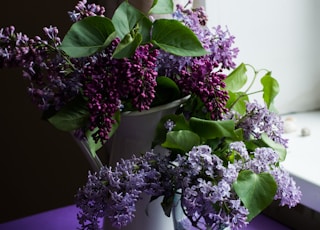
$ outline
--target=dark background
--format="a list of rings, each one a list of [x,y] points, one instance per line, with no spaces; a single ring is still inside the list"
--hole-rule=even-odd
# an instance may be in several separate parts
[[[0,116],[0,129],[1,133],[0,140],[1,149],[0,166],[0,222],[7,221],[40,212],[74,203],[74,196],[78,188],[86,182],[87,173],[90,167],[80,149],[73,140],[70,134],[59,131],[41,119],[41,113],[30,100],[26,92],[26,81],[22,78],[21,71],[16,69],[0,70],[0,101],[1,105]],[[54,25],[58,27],[62,36],[72,24],[66,11],[72,10],[78,1],[72,0],[61,0],[49,1],[31,0],[27,1],[20,0],[16,1],[1,1],[0,28],[11,25],[15,25],[16,29],[32,37],[36,35],[43,35],[42,30],[44,26]]]

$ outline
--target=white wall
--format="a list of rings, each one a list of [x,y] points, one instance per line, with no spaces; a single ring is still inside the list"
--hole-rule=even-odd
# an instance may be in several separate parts
[[[209,17],[209,26],[212,27],[218,25],[227,26],[232,34],[236,37],[236,45],[240,50],[238,63],[243,62],[253,64],[257,69],[266,68],[272,71],[273,75],[280,82],[280,93],[276,102],[277,107],[281,113],[309,110],[320,107],[320,61],[318,55],[320,50],[320,46],[318,40],[320,33],[320,17],[318,13],[320,9],[320,0],[206,0],[206,6]]]

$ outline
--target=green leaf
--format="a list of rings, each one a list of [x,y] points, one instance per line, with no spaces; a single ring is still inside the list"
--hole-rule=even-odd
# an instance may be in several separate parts
[[[49,118],[48,119],[49,122],[55,127],[60,130],[65,131],[72,131],[79,128],[83,127],[86,123],[88,121],[89,113],[85,103],[86,103],[83,98],[78,97],[65,106],[55,114]]]
[[[172,0],[155,0],[152,7],[150,11],[151,14],[169,14],[173,13],[174,5]]]
[[[195,133],[191,131],[187,130],[182,130],[178,131],[171,131],[167,133],[166,140],[162,145],[162,147],[163,147],[171,149],[178,149],[184,151],[182,152],[187,152],[191,150],[193,146],[196,146],[200,144],[200,137]]]
[[[151,42],[160,48],[167,52],[180,56],[202,56],[207,54],[207,51],[203,48],[201,43],[193,32],[189,28],[185,26],[180,22],[176,20],[168,19],[160,19],[155,21],[153,26],[152,33],[152,38]]]
[[[242,63],[235,69],[230,73],[224,81],[226,84],[226,89],[230,91],[235,92],[239,90],[246,84],[247,80],[247,70],[245,64]]]
[[[150,43],[151,37],[150,32],[152,27],[152,23],[149,18],[145,17],[143,17],[139,22],[137,28],[138,28],[138,32],[142,35],[142,44]]]
[[[96,143],[95,140],[94,140],[92,135],[99,130],[98,129],[98,128],[94,129],[93,131],[87,130],[86,134],[87,142],[89,149],[93,157],[95,157],[96,153],[96,151],[98,151],[101,147],[102,149],[103,143],[100,142],[100,141]]]
[[[278,153],[280,162],[281,161],[284,161],[286,157],[286,152],[287,154],[286,148],[282,145],[273,141],[273,140],[269,138],[267,134],[263,133],[262,133],[261,137],[261,141],[262,141],[264,147],[269,147],[273,149]]]
[[[108,46],[115,37],[115,29],[110,19],[105,17],[97,16],[90,16],[92,17],[87,17],[73,24],[70,29],[65,36],[60,47],[68,56],[76,58],[81,57],[89,56],[103,49]]]
[[[156,95],[154,100],[153,101],[152,106],[162,105],[172,101],[180,98],[181,96],[180,90],[176,83],[170,78],[163,76],[159,76],[161,77],[157,77],[156,81],[157,81],[156,91]]]
[[[220,138],[225,137],[230,137],[235,139],[239,139],[238,138],[235,132],[235,125],[234,121],[230,120],[226,120],[218,121],[202,119],[192,117],[189,122],[191,130],[198,134],[201,138],[210,139]]]
[[[144,18],[145,18],[145,15],[130,4],[126,1],[125,1],[120,4],[120,5],[116,10],[112,18],[113,23],[118,36],[122,39],[128,34],[130,34],[132,30],[136,27],[137,23]]]
[[[161,144],[165,141],[168,130],[165,127],[165,123],[169,120],[173,121],[175,125],[173,128],[173,131],[184,130],[189,130],[189,125],[185,118],[182,114],[178,115],[173,114],[169,114],[162,117],[158,124],[156,128],[155,136],[153,144],[153,146],[160,144]]]
[[[228,99],[226,107],[233,110],[238,112],[241,114],[245,114],[246,110],[246,104],[249,100],[249,99],[248,95],[242,92],[233,92],[229,91],[228,93],[229,95],[229,99]]]
[[[167,217],[170,217],[170,215],[172,211],[172,207],[174,202],[174,197],[176,196],[172,195],[170,196],[164,196],[162,201],[161,204],[162,208],[164,212]]]
[[[245,206],[249,211],[248,218],[247,216],[247,221],[250,221],[269,205],[272,202],[277,190],[277,185],[273,177],[269,173],[265,173],[257,174],[249,170],[245,170],[240,172],[236,181],[234,182],[233,187],[235,191]]]
[[[271,76],[271,72],[270,71],[261,78],[261,82],[263,86],[263,98],[268,108],[269,108],[271,104],[272,104],[275,97],[276,97],[280,90],[279,85],[276,79],[275,79]]]
[[[132,34],[127,34],[121,41],[116,48],[112,56],[113,58],[117,58],[119,59],[132,56],[135,52],[136,49],[140,44],[142,40],[142,38],[141,34],[137,33],[138,34],[130,35]],[[135,37],[132,37],[133,36]]]

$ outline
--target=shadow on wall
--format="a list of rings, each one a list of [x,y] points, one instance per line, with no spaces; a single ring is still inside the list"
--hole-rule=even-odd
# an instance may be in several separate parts
[[[40,212],[74,203],[74,195],[79,187],[85,183],[89,165],[70,135],[57,130],[41,119],[41,113],[30,100],[26,92],[26,82],[22,79],[21,71],[14,69],[0,71],[0,96],[1,108],[0,117],[1,137],[0,141],[1,147],[0,175],[1,173],[0,222],[3,222]],[[57,0],[48,5],[39,0],[30,0],[28,1],[14,1],[5,1],[1,3],[0,27],[15,25],[17,30],[27,34],[31,37],[42,34],[42,27],[52,25],[59,26],[61,38],[71,24],[67,14],[76,5],[77,1]]]

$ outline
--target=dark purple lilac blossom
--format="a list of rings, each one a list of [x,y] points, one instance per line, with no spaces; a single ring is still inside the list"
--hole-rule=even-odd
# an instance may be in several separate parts
[[[90,114],[89,123],[89,130],[99,129],[93,136],[96,141],[108,139],[112,125],[115,121],[112,117],[120,108],[128,110],[122,101],[126,101],[131,103],[133,109],[140,111],[149,109],[155,96],[156,78],[158,76],[156,70],[156,58],[158,54],[158,50],[153,48],[151,44],[147,44],[143,46],[139,46],[133,56],[129,58],[119,59],[112,58],[112,54],[119,42],[117,38],[104,51],[83,60],[76,69],[82,69],[81,80],[83,83],[83,93],[88,101],[88,109]]]
[[[222,70],[234,68],[236,64],[232,61],[237,57],[238,49],[232,47],[234,41],[234,37],[230,35],[228,31],[222,31],[221,27],[215,28],[213,33],[206,25],[207,21],[207,17],[203,8],[191,10],[184,9],[182,5],[178,5],[177,9],[173,15],[173,18],[182,22],[192,30],[201,42],[204,48],[208,51],[208,55],[200,57],[180,57],[161,51],[158,57],[158,62],[157,66],[159,74],[174,79],[186,95],[192,93],[198,96],[203,102],[207,113],[211,114],[211,119],[220,119],[223,113],[227,112],[226,103],[229,97],[223,81],[226,77]]]

